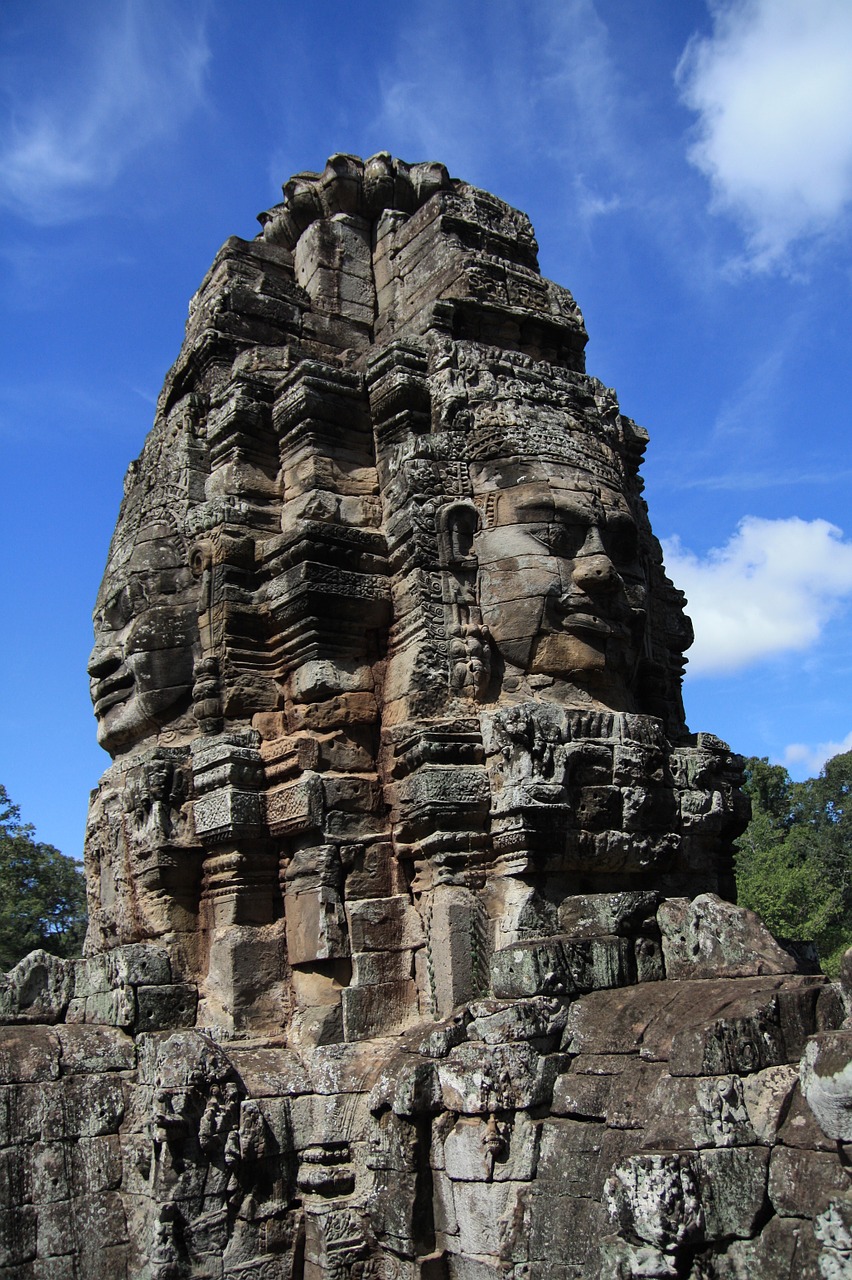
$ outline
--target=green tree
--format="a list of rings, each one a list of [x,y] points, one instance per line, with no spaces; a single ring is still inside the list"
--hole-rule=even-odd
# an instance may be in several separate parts
[[[818,777],[797,785],[798,823],[803,829],[807,829],[818,846],[820,863],[843,893],[845,906],[852,912],[852,751],[832,757],[826,764]]]
[[[20,809],[10,801],[4,786],[0,785],[0,970],[7,970],[31,950],[40,948],[59,956],[78,955],[82,946],[86,921],[85,879],[77,864],[50,845],[34,841],[34,827],[20,822]]]
[[[742,905],[757,910],[773,933],[780,937],[815,942],[827,973],[835,973],[844,950],[852,943],[852,753],[846,753],[829,760],[819,776],[800,783],[793,782],[785,769],[760,758],[747,759],[745,789],[752,802],[752,821],[737,843],[736,868],[738,899]]]

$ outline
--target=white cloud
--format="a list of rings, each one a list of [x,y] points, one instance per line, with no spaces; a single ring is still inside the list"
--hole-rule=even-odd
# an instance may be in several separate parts
[[[800,743],[792,743],[784,749],[784,763],[792,773],[802,776],[811,777],[818,775],[827,761],[836,755],[852,750],[852,730],[840,741],[830,741],[811,746]]]
[[[191,6],[184,9],[151,1],[127,0],[69,15],[86,26],[83,42],[60,30],[54,36],[61,46],[61,73],[47,74],[30,53],[4,65],[7,107],[0,150],[0,203],[40,225],[66,222],[88,211],[93,194],[109,188],[128,163],[144,148],[175,133],[203,98],[205,74],[209,53],[202,22],[193,19]],[[41,89],[33,93],[32,81],[40,81]]]
[[[711,37],[692,37],[676,72],[684,102],[700,115],[690,159],[711,180],[717,207],[734,212],[747,232],[752,267],[765,268],[778,265],[794,242],[831,230],[843,219],[852,195],[852,6],[848,0],[708,0],[715,24]]]
[[[675,584],[685,591],[696,636],[689,663],[689,673],[707,675],[732,672],[769,657],[805,650],[817,643],[829,618],[852,596],[852,542],[844,541],[841,530],[824,520],[806,521],[795,517],[771,520],[749,516],[742,520],[737,531],[723,548],[713,549],[703,559],[681,545],[677,537],[664,543],[666,567]]]

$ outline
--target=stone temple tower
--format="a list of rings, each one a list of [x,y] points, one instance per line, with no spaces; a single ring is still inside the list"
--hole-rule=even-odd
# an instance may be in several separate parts
[[[160,938],[201,992],[205,1021],[233,1028],[284,1026],[307,1042],[363,1039],[486,992],[491,958],[516,941],[559,932],[564,900],[590,892],[730,893],[730,841],[743,824],[735,761],[715,738],[687,734],[680,697],[683,651],[692,636],[681,596],[666,579],[637,478],[646,433],[621,414],[614,394],[584,372],[585,325],[570,293],[539,276],[533,231],[525,215],[447,175],[443,167],[334,156],[323,174],[293,178],[256,242],[228,241],[192,304],[186,341],[161,397],[154,430],[130,475],[95,616],[97,642],[89,666],[100,740],[117,761],[102,783],[90,823],[91,947]]]
[[[227,240],[192,302],[184,343],[162,391],[152,431],[130,471],[97,605],[89,673],[99,740],[114,759],[92,799],[85,850],[91,916],[84,960],[64,963],[36,952],[7,976],[0,998],[19,1192],[0,1273],[37,1277],[398,1278],[806,1276],[852,1255],[840,1142],[852,1137],[824,1099],[826,1068],[846,1046],[844,991],[799,965],[733,898],[732,843],[747,821],[738,760],[718,738],[686,729],[679,687],[692,630],[650,527],[638,471],[648,436],[585,369],[583,317],[568,290],[542,278],[527,216],[431,163],[408,165],[383,153],[365,161],[344,154],[290,180],[253,241]]]

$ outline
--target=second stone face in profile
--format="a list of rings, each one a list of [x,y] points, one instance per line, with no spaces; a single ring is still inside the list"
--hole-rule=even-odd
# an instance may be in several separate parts
[[[95,611],[96,644],[88,663],[93,705],[98,722],[98,742],[113,755],[156,733],[189,707],[194,661],[199,655],[198,624],[199,604],[198,591],[188,563],[186,539],[174,525],[172,514],[157,521],[151,512],[141,526],[119,542],[107,568]]]

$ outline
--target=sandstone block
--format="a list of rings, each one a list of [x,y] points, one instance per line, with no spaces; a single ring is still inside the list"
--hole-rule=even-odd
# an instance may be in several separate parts
[[[333,888],[322,888],[288,894],[285,900],[285,915],[287,926],[287,950],[290,963],[297,964],[345,956],[350,952],[344,910],[338,894]]]
[[[66,1141],[38,1142],[32,1147],[32,1200],[39,1205],[43,1204],[48,1205],[67,1201],[71,1194],[74,1183],[74,1155],[71,1143]]]
[[[606,1125],[591,1121],[546,1117],[542,1124],[536,1183],[538,1191],[544,1196],[568,1196],[571,1200],[587,1198],[599,1199],[604,1179],[611,1167],[601,1155],[607,1135]]]
[[[533,996],[540,994],[561,994],[566,992],[568,977],[568,965],[562,940],[556,938],[527,943],[521,943],[494,953],[491,959],[491,985],[495,997],[506,999]]]
[[[600,1055],[638,1051],[645,1059],[669,1060],[676,1037],[682,1036],[688,1041],[697,1031],[699,1045],[704,1045],[704,1029],[720,1018],[762,1017],[783,1029],[785,1054],[789,1053],[787,1028],[795,1045],[801,1023],[815,1003],[819,988],[813,986],[814,979],[781,976],[733,980],[669,981],[588,993],[571,1003],[562,1047],[568,1051]],[[782,994],[790,996],[790,1001],[779,999]],[[791,1005],[796,1016],[789,1016]]]
[[[69,1219],[69,1205],[67,1201],[42,1203],[39,1207],[37,1218],[37,1252],[40,1258],[46,1258],[72,1254],[75,1250],[76,1243]]]
[[[66,1254],[61,1256],[39,1258],[32,1266],[32,1270],[28,1270],[23,1273],[15,1272],[14,1280],[41,1280],[76,1280],[75,1272],[79,1270],[75,1254]],[[119,1271],[110,1271],[110,1275],[118,1276],[121,1280],[125,1280],[126,1268]],[[3,1280],[7,1280],[7,1273],[1,1272]]]
[[[348,987],[341,993],[344,1035],[347,1041],[355,1041],[398,1032],[413,1021],[417,1012],[417,988],[411,979],[362,987]]]
[[[0,1085],[0,1145],[7,1146],[14,1143],[27,1143],[36,1141],[40,1137],[41,1111],[40,1106],[42,1086],[38,1084],[28,1085]]]
[[[139,1032],[169,1030],[194,1026],[198,1001],[198,990],[194,983],[176,983],[167,986],[141,985],[136,988],[136,1027]]]
[[[847,1176],[835,1155],[830,1153],[776,1146],[770,1155],[768,1191],[773,1208],[780,1216],[803,1217],[814,1217],[824,1211],[832,1198],[845,1193],[848,1186]]]
[[[555,1082],[551,1110],[554,1115],[567,1116],[579,1119],[603,1121],[607,1116],[607,1105],[613,1085],[613,1077],[567,1073],[558,1078]]]
[[[740,977],[797,972],[796,962],[774,939],[755,913],[723,901],[716,894],[701,894],[691,902],[685,899],[668,899],[658,908],[657,919],[661,932],[667,977],[672,978],[701,978]]]
[[[704,1232],[704,1215],[700,1197],[698,1165],[695,1158],[685,1155],[665,1155],[649,1154],[631,1157],[616,1169],[607,1181],[604,1192],[605,1200],[611,1219],[627,1235],[667,1251],[688,1242],[700,1241]]]
[[[523,1198],[528,1189],[528,1184],[508,1181],[488,1183],[456,1182],[452,1188],[459,1229],[459,1246],[461,1255],[491,1255],[496,1258],[512,1254],[513,1246],[525,1246],[524,1237],[518,1238],[518,1220],[522,1212]]]
[[[749,1114],[749,1120],[759,1141],[773,1143],[787,1112],[797,1077],[796,1069],[788,1065],[780,1065],[763,1070],[747,1076],[743,1081],[743,1098]]]
[[[453,1183],[444,1171],[436,1170],[433,1175],[434,1183],[433,1207],[435,1230],[442,1235],[457,1236],[459,1230],[455,1207]]]
[[[612,1082],[606,1115],[607,1123],[613,1129],[636,1130],[653,1123],[655,1118],[654,1103],[655,1094],[665,1074],[665,1064],[658,1062],[648,1062],[632,1057],[621,1059],[616,1077]],[[575,1060],[574,1066],[576,1071],[580,1060]]]
[[[352,981],[354,986],[372,986],[388,982],[409,981],[413,975],[413,952],[405,950],[391,952],[375,951],[355,953],[352,957]]]
[[[10,1022],[51,1024],[61,1021],[73,993],[74,979],[74,962],[61,959],[37,949],[26,956],[6,974],[0,974],[0,1023]]]
[[[37,1243],[37,1212],[32,1206],[24,1205],[10,1209],[0,1209],[0,1267],[8,1267],[12,1273],[36,1257]]]
[[[589,1197],[558,1195],[555,1188],[549,1188],[548,1195],[539,1195],[534,1186],[525,1200],[528,1207],[530,1271],[534,1274],[552,1280],[586,1280],[595,1273],[600,1239],[611,1230],[604,1206]],[[602,1273],[609,1277],[615,1272]]]
[[[802,1219],[777,1217],[772,1217],[754,1241],[734,1241],[715,1264],[720,1280],[751,1280],[755,1277],[771,1276],[775,1280],[803,1280],[820,1275],[818,1256],[819,1248],[810,1222]]]
[[[59,1079],[60,1061],[61,1051],[59,1039],[55,1033],[45,1027],[0,1027],[0,1084],[32,1083]]]
[[[852,1031],[832,1031],[813,1036],[807,1043],[800,1067],[801,1085],[802,1091],[823,1132],[829,1137],[845,1142],[852,1142]]]
[[[777,1139],[783,1146],[821,1151],[837,1152],[837,1141],[825,1134],[812,1110],[805,1099],[801,1089],[801,1082],[797,1079],[794,1083],[780,1126]]]
[[[688,1075],[697,1076],[730,1073],[746,1074],[784,1063],[788,1057],[781,1027],[763,1012],[756,1010],[754,1016],[741,1018],[721,1018],[703,1026],[687,1028],[673,1036],[669,1061],[669,1069],[672,1075]]]
[[[371,1111],[377,1111],[387,1105],[395,1115],[409,1117],[438,1112],[442,1109],[442,1090],[436,1063],[413,1058],[395,1062],[392,1072],[383,1072],[370,1093],[369,1105]]]
[[[647,890],[600,894],[590,894],[567,897],[560,902],[558,914],[560,931],[571,937],[593,937],[607,934],[634,937],[643,931],[643,923],[653,919],[660,900],[659,894],[653,891]]]
[[[61,1059],[60,1066],[62,1074],[95,1073],[110,1071],[132,1070],[136,1063],[136,1049],[132,1038],[117,1028],[73,1023],[57,1027],[56,1033],[61,1049]]]
[[[134,1025],[136,1014],[136,1003],[133,987],[127,984],[121,984],[110,990],[105,990],[80,998],[76,997],[70,1002],[67,1017],[68,1022],[110,1026],[128,1030]]]
[[[386,950],[399,950],[422,945],[423,937],[420,921],[407,895],[399,895],[389,898],[374,898],[346,903],[346,910],[353,951]]]
[[[510,1002],[492,1001],[478,1001],[469,1007],[473,1017],[468,1026],[467,1035],[470,1040],[482,1039],[486,1044],[497,1044],[515,1041],[532,1041],[540,1051],[557,1047],[566,1022],[567,1010],[565,1002],[557,998],[533,997]]]
[[[565,1064],[560,1055],[540,1056],[527,1042],[497,1046],[459,1045],[437,1065],[444,1107],[468,1115],[488,1114],[495,1111],[525,1109],[546,1103],[552,1095],[553,1083]]]
[[[107,953],[108,986],[112,986],[118,983],[157,985],[168,984],[172,979],[170,960],[166,948],[146,943],[118,947]]]
[[[457,888],[436,890],[428,927],[428,962],[431,967],[431,980],[437,1012],[444,1017],[463,1003],[481,994],[486,984],[485,927],[481,905],[472,893]]]
[[[7,1209],[14,1209],[26,1203],[32,1203],[36,1193],[36,1179],[30,1159],[30,1152],[21,1146],[0,1148],[0,1207]]]
[[[121,1081],[113,1073],[102,1075],[75,1075],[41,1088],[39,1099],[39,1121],[42,1140],[47,1142],[117,1133],[125,1110],[125,1099]]]
[[[122,1183],[123,1165],[121,1142],[117,1133],[92,1137],[82,1137],[72,1145],[71,1154],[74,1185],[87,1195],[118,1190]]]
[[[514,998],[539,995],[568,995],[621,986],[636,981],[633,951],[628,939],[609,936],[572,939],[559,937],[530,942],[521,942],[493,954],[491,961],[492,989],[497,998]]]
[[[487,1148],[488,1136],[486,1122],[476,1118],[465,1118],[459,1120],[443,1141],[443,1165],[448,1177],[455,1181],[468,1181],[485,1182],[490,1179],[493,1165],[493,1156]]]
[[[707,1241],[752,1237],[766,1213],[769,1151],[762,1147],[736,1147],[701,1151],[698,1164],[699,1191],[704,1220],[704,1236]]]
[[[319,1134],[327,1142],[342,1142],[348,1140],[360,1108],[366,1104],[364,1094],[341,1093],[320,1095],[313,1094],[298,1096],[287,1100],[261,1099],[258,1105],[274,1136],[283,1149],[294,1149],[299,1151],[316,1143]]]
[[[754,1144],[756,1136],[751,1126],[744,1100],[742,1080],[736,1075],[679,1078],[662,1074],[648,1101],[648,1118],[643,1140],[648,1147],[659,1149],[726,1147]]]

